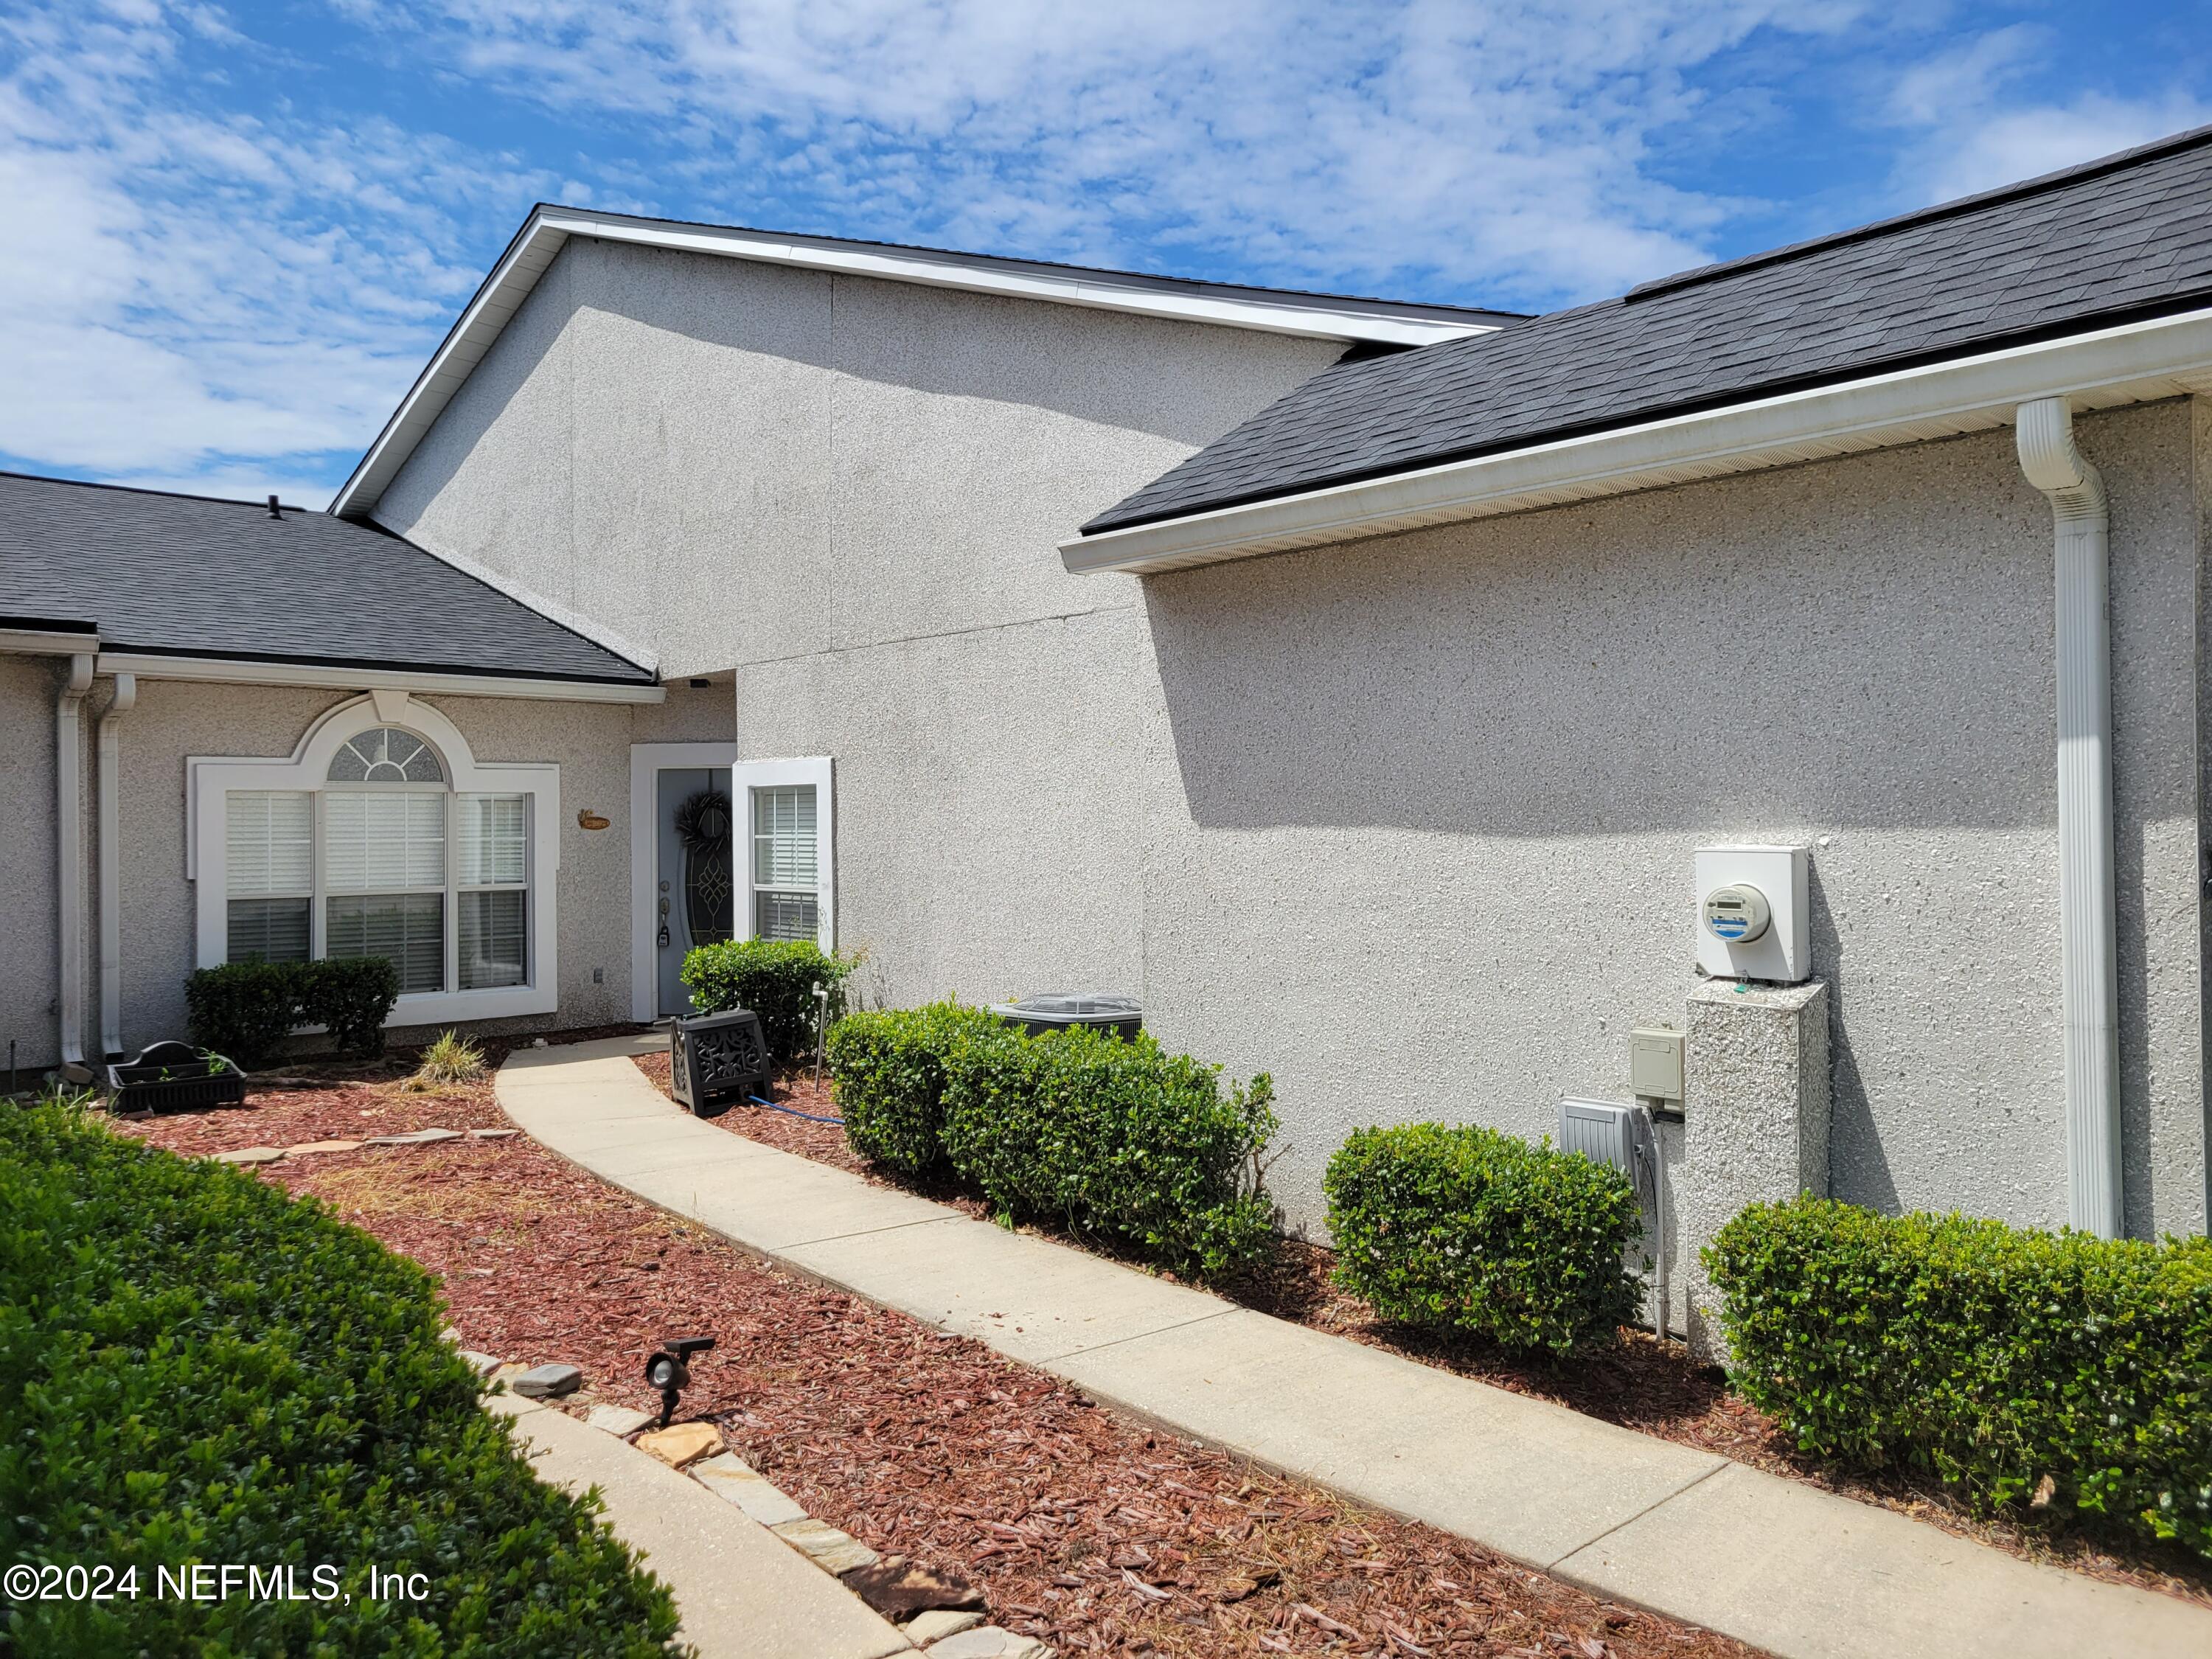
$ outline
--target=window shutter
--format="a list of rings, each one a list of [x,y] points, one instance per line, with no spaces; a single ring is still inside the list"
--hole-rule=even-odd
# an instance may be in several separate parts
[[[313,797],[306,793],[230,791],[227,795],[226,885],[230,896],[305,895],[313,885]]]
[[[445,882],[445,796],[434,793],[393,791],[331,791],[325,797],[326,886],[331,892],[373,892],[443,888]]]

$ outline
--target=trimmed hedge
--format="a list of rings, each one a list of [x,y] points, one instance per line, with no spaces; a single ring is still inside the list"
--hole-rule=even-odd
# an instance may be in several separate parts
[[[1625,1266],[1624,1255],[1642,1234],[1642,1212],[1632,1185],[1619,1170],[1491,1129],[1426,1123],[1357,1130],[1331,1158],[1324,1177],[1328,1222],[1339,1253],[1335,1280],[1395,1322],[1477,1334],[1509,1349],[1565,1354],[1616,1340],[1619,1327],[1636,1317],[1642,1288]]]
[[[2106,1241],[2081,1233],[2012,1229],[1998,1222],[1917,1213],[1891,1218],[1839,1201],[1807,1198],[1748,1207],[1724,1226],[1703,1258],[1724,1300],[1721,1320],[1735,1351],[1732,1380],[1748,1400],[1781,1418],[1805,1451],[1861,1465],[1905,1464],[1931,1470],[1986,1510],[2033,1501],[2045,1481],[2048,1512],[2212,1554],[2212,1240]]]
[[[817,1006],[812,988],[819,982],[830,993],[823,1018],[834,1023],[845,1010],[844,981],[858,964],[855,958],[824,953],[813,942],[752,939],[703,945],[687,953],[680,978],[690,992],[693,1013],[704,1014],[743,1008],[757,1014],[772,1054],[793,1060],[811,1053],[817,1041]]]
[[[247,961],[196,970],[185,981],[188,1037],[195,1046],[254,1067],[271,1056],[294,1028],[309,1025],[325,1026],[339,1052],[374,1055],[384,1050],[384,1024],[396,1003],[399,988],[397,968],[387,957],[368,957],[276,963]]]
[[[431,1279],[322,1208],[230,1169],[125,1142],[81,1113],[50,1107],[0,1112],[0,1562],[136,1569],[138,1594],[103,1601],[14,1599],[0,1646],[34,1653],[361,1653],[643,1656],[667,1653],[678,1619],[668,1595],[595,1518],[596,1508],[536,1480],[502,1421],[480,1410],[472,1371],[440,1338],[441,1310]],[[294,1569],[299,1601],[242,1593],[204,1601],[157,1595],[157,1571],[196,1562]],[[371,1568],[426,1577],[427,1600],[373,1600],[366,1579]]]
[[[992,1036],[1006,1028],[986,1010],[946,1002],[909,1010],[850,1013],[832,1026],[825,1046],[837,1107],[853,1149],[872,1161],[911,1176],[931,1172],[947,1162],[944,1141],[945,1056],[957,1043],[969,1037]]]
[[[991,1030],[962,1024],[945,1052],[944,1144],[952,1165],[1006,1218],[1054,1220],[1074,1232],[1108,1235],[1129,1243],[1161,1266],[1216,1276],[1265,1256],[1274,1247],[1273,1206],[1261,1189],[1261,1158],[1277,1129],[1271,1079],[1264,1073],[1223,1094],[1217,1066],[1166,1053],[1147,1035],[1128,1041],[1081,1027],[1032,1037],[996,1022]]]

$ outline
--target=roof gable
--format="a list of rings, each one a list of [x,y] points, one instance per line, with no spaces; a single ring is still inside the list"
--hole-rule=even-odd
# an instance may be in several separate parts
[[[1519,320],[1516,313],[1220,283],[939,250],[659,220],[540,204],[536,207],[335,499],[330,510],[341,517],[365,519],[467,377],[484,357],[569,239],[579,236],[830,272],[1392,349],[1457,338]]]

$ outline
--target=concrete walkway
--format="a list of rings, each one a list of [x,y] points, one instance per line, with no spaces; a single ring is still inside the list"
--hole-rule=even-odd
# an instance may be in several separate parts
[[[545,1146],[601,1177],[763,1256],[1065,1377],[1094,1397],[1169,1429],[1325,1486],[1373,1507],[1431,1523],[1607,1596],[1730,1634],[1790,1659],[1852,1659],[1866,1655],[2032,1659],[2212,1653],[2212,1612],[2014,1558],[1886,1511],[1260,1314],[1042,1239],[1021,1236],[693,1120],[648,1084],[627,1056],[665,1048],[665,1038],[643,1036],[514,1053],[498,1074],[498,1096],[509,1117]]]
[[[881,1659],[916,1651],[907,1638],[837,1581],[741,1511],[687,1476],[616,1437],[535,1401],[501,1394],[487,1398],[487,1407],[510,1418],[540,1477],[578,1495],[596,1486],[605,1501],[607,1522],[674,1594],[681,1615],[681,1635],[705,1659]]]

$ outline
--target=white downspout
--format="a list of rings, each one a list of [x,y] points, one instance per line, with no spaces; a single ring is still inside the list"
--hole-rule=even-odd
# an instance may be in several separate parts
[[[97,889],[101,1044],[104,1056],[115,1056],[122,1053],[119,866],[119,720],[134,708],[137,698],[136,676],[119,672],[114,678],[114,695],[98,724],[97,832],[98,836]]]
[[[2057,757],[2062,988],[2069,1224],[2103,1237],[2118,1237],[2123,1227],[2117,1048],[2117,983],[2108,606],[2108,511],[2102,481],[2074,442],[2070,404],[2062,398],[2021,404],[2016,416],[2017,449],[2022,471],[2051,502],[2055,525]]]
[[[94,658],[82,652],[70,656],[69,676],[58,692],[56,717],[57,856],[60,984],[58,989],[60,1060],[64,1066],[83,1066],[84,963],[82,856],[84,832],[82,794],[83,787],[82,702],[92,683]]]

